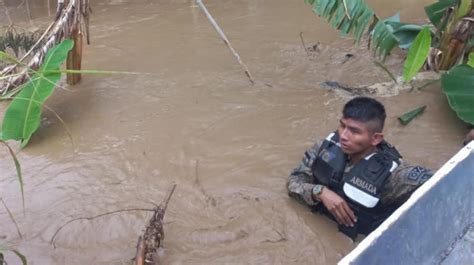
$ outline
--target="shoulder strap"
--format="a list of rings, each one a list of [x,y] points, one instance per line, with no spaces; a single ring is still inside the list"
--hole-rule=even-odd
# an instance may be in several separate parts
[[[319,155],[321,151],[328,148],[331,144],[338,144],[339,142],[339,136],[337,131],[330,133],[325,139],[321,145],[318,151],[318,153]]]
[[[402,158],[402,157],[396,148],[389,143],[384,140],[377,146],[377,147],[380,153],[385,156],[392,160],[397,161]]]

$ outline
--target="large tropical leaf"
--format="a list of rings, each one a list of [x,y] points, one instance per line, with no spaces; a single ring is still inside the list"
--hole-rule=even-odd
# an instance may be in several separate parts
[[[372,37],[371,42],[372,47],[375,51],[376,55],[380,56],[384,59],[399,43],[399,41],[395,34],[392,26],[390,26],[389,21],[385,20],[382,21],[378,21],[374,28]]]
[[[455,6],[457,0],[439,0],[438,2],[425,7],[425,11],[431,22],[431,23],[437,27],[440,27],[440,24],[443,16],[445,15],[448,8]]]
[[[453,110],[457,113],[458,117],[469,124],[474,125],[474,68],[466,65],[457,65],[441,76],[442,89],[448,98],[449,104]]]
[[[18,140],[22,141],[22,147],[26,146],[33,133],[36,131],[39,126],[41,117],[41,109],[43,104],[52,93],[58,80],[60,80],[61,74],[59,71],[61,64],[66,60],[68,52],[73,48],[73,40],[66,40],[54,47],[46,54],[44,62],[38,71],[33,74],[29,82],[27,82],[22,90],[13,100],[7,109],[4,116],[2,127],[2,136],[3,140]]]
[[[391,23],[391,24],[394,29],[393,33],[397,38],[399,41],[399,47],[403,49],[407,49],[411,47],[412,44],[416,37],[423,28],[422,26],[413,24],[400,23],[394,24],[396,23]]]
[[[428,56],[431,44],[431,33],[428,27],[424,27],[422,31],[418,35],[414,41],[413,44],[409,50],[406,61],[405,60],[404,66],[403,77],[406,82],[410,81],[418,72],[422,67]]]
[[[394,31],[394,27],[389,24],[389,22],[399,22],[399,17],[393,17],[383,20],[379,19],[374,13],[372,9],[362,0],[305,0],[305,2],[311,4],[313,12],[319,16],[324,18],[330,23],[332,27],[340,31],[342,35],[348,35],[352,33],[358,44],[363,37],[364,33],[371,32],[371,46],[377,55],[384,58],[389,54],[391,50],[399,44],[399,36],[404,36],[404,48],[410,43],[407,33],[402,33],[409,29],[401,29],[398,33],[398,37]]]

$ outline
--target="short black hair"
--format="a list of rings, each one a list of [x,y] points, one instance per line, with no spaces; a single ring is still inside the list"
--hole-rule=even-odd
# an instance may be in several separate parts
[[[372,129],[376,132],[382,132],[386,116],[385,108],[382,103],[372,98],[360,96],[352,99],[346,103],[343,109],[343,118],[348,118],[356,120],[361,122],[368,123],[368,122],[373,123]]]

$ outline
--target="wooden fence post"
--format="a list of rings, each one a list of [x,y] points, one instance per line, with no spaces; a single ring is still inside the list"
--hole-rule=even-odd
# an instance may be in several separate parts
[[[69,52],[67,60],[67,69],[70,70],[81,70],[82,56],[82,43],[83,35],[81,31],[79,29],[79,25],[78,28],[74,29],[73,31],[72,38],[74,42],[74,45],[71,51]],[[80,82],[81,78],[81,74],[73,73],[68,73],[67,76],[67,83],[70,85],[74,85]]]

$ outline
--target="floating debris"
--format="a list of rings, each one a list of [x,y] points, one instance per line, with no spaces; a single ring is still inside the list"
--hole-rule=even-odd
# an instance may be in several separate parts
[[[404,125],[406,125],[409,123],[416,117],[422,113],[423,113],[426,108],[426,105],[419,107],[407,112],[398,118],[400,122]]]

